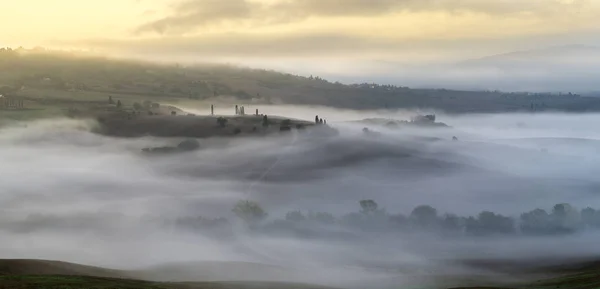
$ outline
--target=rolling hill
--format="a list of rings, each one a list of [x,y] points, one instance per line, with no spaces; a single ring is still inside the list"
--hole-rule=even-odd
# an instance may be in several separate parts
[[[181,102],[216,103],[320,105],[340,108],[359,109],[406,109],[444,111],[450,113],[472,113],[530,111],[566,111],[573,112],[600,111],[600,99],[573,94],[527,93],[513,93],[494,91],[467,91],[440,89],[413,89],[401,86],[370,84],[351,84],[333,83],[318,77],[306,77],[279,72],[220,65],[162,65],[140,62],[93,57],[86,57],[57,54],[31,54],[5,53],[0,58],[0,94],[23,98],[30,114],[44,114],[71,107],[95,105],[105,103],[109,96],[123,101],[125,105],[130,106],[137,102],[151,101],[175,103]],[[571,81],[573,77],[564,79],[564,82]],[[24,117],[20,114],[13,117]]]

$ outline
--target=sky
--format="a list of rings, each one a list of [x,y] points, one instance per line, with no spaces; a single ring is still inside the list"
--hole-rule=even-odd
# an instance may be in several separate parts
[[[513,51],[574,44],[595,45],[600,43],[599,31],[600,0],[147,0],[53,0],[22,0],[3,3],[3,15],[0,19],[1,30],[0,45],[11,46],[38,46],[89,49],[108,54],[174,61],[216,61],[288,69],[327,64],[320,72],[343,71],[353,66],[368,70],[372,67],[380,68],[382,63],[409,63],[413,64],[453,62]]]

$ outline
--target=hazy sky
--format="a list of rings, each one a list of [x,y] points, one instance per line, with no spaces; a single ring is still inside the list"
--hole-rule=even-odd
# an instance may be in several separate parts
[[[383,56],[396,56],[405,50],[413,57],[443,48],[456,49],[459,43],[469,43],[477,54],[492,50],[499,45],[503,47],[518,46],[519,42],[531,37],[552,39],[559,43],[564,34],[578,34],[581,40],[593,41],[594,30],[599,28],[600,1],[596,0],[327,0],[106,0],[99,1],[58,0],[23,0],[4,3],[0,24],[3,28],[2,39],[4,45],[26,45],[67,43],[112,50],[149,51],[155,49],[162,52],[187,53],[197,49],[200,53],[222,56],[287,56],[301,53],[313,56],[348,54]],[[568,38],[565,44],[572,44]]]
[[[600,0],[101,0],[82,1],[78,0],[21,0],[4,3],[2,8],[0,45],[23,46],[41,45],[51,47],[74,48],[88,48],[106,54],[172,61],[211,61],[237,63],[258,67],[272,68],[301,74],[314,73],[333,79],[337,76],[359,71],[362,79],[375,73],[391,75],[390,71],[407,64],[438,64],[482,57],[517,50],[523,50],[573,44],[594,45],[600,44],[599,30]],[[422,83],[405,80],[405,84],[418,85]],[[449,85],[436,79],[439,85]]]

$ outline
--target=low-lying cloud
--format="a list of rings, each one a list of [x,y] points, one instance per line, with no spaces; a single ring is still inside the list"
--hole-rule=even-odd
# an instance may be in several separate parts
[[[599,115],[537,114],[511,114],[456,116],[438,115],[438,119],[453,127],[445,129],[393,129],[383,126],[345,121],[377,117],[407,119],[412,112],[356,112],[323,108],[281,107],[260,107],[262,112],[311,119],[318,113],[339,130],[340,136],[332,138],[314,138],[298,135],[256,139],[219,139],[201,140],[202,148],[195,152],[151,157],[141,153],[141,148],[176,143],[177,139],[113,139],[88,132],[91,124],[70,120],[59,120],[30,123],[25,127],[2,128],[0,136],[0,153],[3,176],[0,185],[2,245],[0,251],[6,258],[31,258],[52,259],[128,269],[180,262],[199,262],[211,267],[205,262],[248,262],[284,268],[292,273],[279,274],[281,280],[342,286],[358,284],[381,288],[414,278],[423,268],[434,274],[464,274],[472,271],[446,263],[472,258],[496,258],[516,260],[591,256],[600,253],[592,243],[596,239],[592,232],[569,236],[474,238],[445,238],[374,230],[367,233],[325,226],[308,236],[268,233],[277,228],[276,223],[257,231],[248,231],[233,214],[232,208],[240,200],[253,200],[269,212],[265,224],[285,218],[287,212],[299,210],[305,214],[325,212],[337,217],[360,210],[358,200],[373,199],[389,214],[409,214],[416,206],[429,205],[444,213],[472,216],[486,210],[518,219],[520,214],[538,208],[549,210],[556,204],[567,202],[579,209],[586,207],[600,208],[597,192],[598,187],[600,135],[594,126],[600,119]],[[216,218],[226,218],[232,227],[217,238],[210,227]],[[382,134],[377,137],[366,137],[362,131],[365,126]],[[177,227],[177,220],[191,220],[192,226]],[[273,277],[260,269],[256,279]],[[225,277],[214,275],[205,277],[215,281]]]

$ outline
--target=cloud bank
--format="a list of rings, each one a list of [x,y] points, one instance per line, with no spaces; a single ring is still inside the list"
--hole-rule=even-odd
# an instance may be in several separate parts
[[[193,0],[181,2],[173,6],[172,13],[166,17],[143,24],[136,29],[136,33],[153,32],[164,34],[188,32],[193,29],[228,21],[240,22],[249,21],[255,24],[267,25],[277,23],[299,22],[314,17],[375,17],[397,13],[408,12],[480,13],[495,16],[527,15],[532,16],[551,14],[555,16],[573,9],[580,9],[590,3],[585,0],[566,1],[552,0],[515,1],[511,0],[480,1],[472,0],[466,1],[446,0],[438,1],[428,0],[424,1],[408,0],[338,0],[326,1],[308,0],[274,1],[267,2],[243,0],[217,1],[213,0]]]
[[[403,129],[399,131],[371,124],[358,124],[346,121],[377,117],[407,119],[413,112],[362,112],[315,108],[269,106],[260,108],[262,112],[311,119],[316,112],[341,131],[340,136],[334,139],[279,137],[262,139],[202,140],[202,150],[180,155],[150,157],[140,153],[141,148],[171,144],[177,140],[148,138],[134,139],[114,139],[89,133],[90,124],[69,120],[29,123],[27,127],[3,128],[0,137],[3,179],[0,184],[2,245],[0,252],[8,258],[30,258],[53,259],[128,269],[182,262],[250,262],[286,269],[277,280],[316,283],[336,286],[363,285],[380,288],[411,279],[424,270],[438,274],[466,274],[473,270],[446,263],[471,258],[498,258],[517,261],[543,257],[556,258],[591,256],[600,253],[593,244],[597,238],[591,232],[567,237],[515,238],[443,239],[400,233],[355,235],[350,231],[328,232],[325,238],[266,234],[249,231],[238,223],[231,210],[237,201],[247,199],[258,202],[269,214],[267,222],[283,218],[289,211],[326,212],[337,216],[359,211],[358,200],[373,199],[390,214],[407,214],[418,205],[431,205],[440,212],[474,216],[485,209],[518,219],[519,214],[537,208],[551,209],[557,203],[567,202],[578,208],[600,206],[597,196],[598,154],[600,136],[594,126],[599,120],[599,115],[536,114],[438,116],[439,120],[451,125],[451,129]],[[210,219],[224,217],[233,223],[233,231],[216,239],[203,227],[199,217]],[[200,227],[175,228],[174,222],[183,218],[197,220]],[[366,137],[361,130],[365,125],[382,134],[378,138]],[[256,273],[256,279],[275,277],[266,273]],[[222,274],[205,277],[218,280]],[[450,141],[456,135],[460,142]]]

